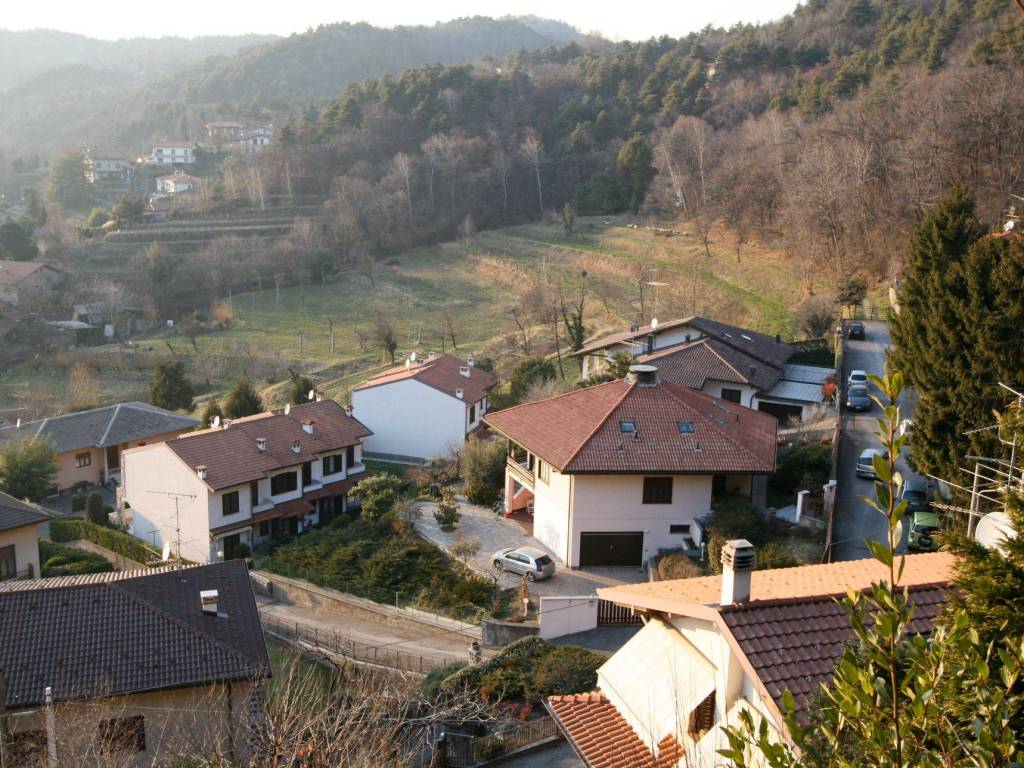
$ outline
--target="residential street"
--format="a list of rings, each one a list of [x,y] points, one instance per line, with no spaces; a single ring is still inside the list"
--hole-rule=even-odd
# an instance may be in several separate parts
[[[878,446],[877,440],[872,433],[877,427],[879,408],[875,405],[871,411],[864,413],[844,413],[845,427],[840,447],[838,478],[838,501],[835,520],[832,560],[852,560],[870,556],[865,539],[883,540],[885,533],[885,523],[879,514],[868,506],[860,497],[872,493],[872,481],[858,478],[855,473],[856,460],[862,450]],[[845,360],[842,374],[845,379],[853,369],[861,369],[878,376],[884,373],[887,348],[890,342],[888,324],[882,321],[865,321],[867,339],[860,341],[845,340]],[[912,418],[914,397],[906,394],[901,402],[903,419]],[[901,472],[907,473],[908,469],[901,457],[897,465]]]

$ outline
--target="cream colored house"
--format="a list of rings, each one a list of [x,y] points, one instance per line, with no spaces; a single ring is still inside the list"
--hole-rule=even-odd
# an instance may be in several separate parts
[[[723,575],[598,589],[599,597],[641,614],[644,627],[598,670],[598,691],[582,695],[549,697],[547,707],[585,764],[591,768],[671,768],[675,766],[727,765],[716,751],[728,746],[721,726],[737,726],[741,711],[751,712],[756,723],[765,722],[778,741],[786,737],[781,701],[786,690],[793,695],[798,712],[814,707],[819,686],[828,681],[852,634],[848,616],[836,599],[851,589],[862,592],[888,576],[888,569],[874,559],[757,571],[753,548],[746,540],[733,540],[723,548]],[[907,587],[920,625],[926,630],[943,605],[954,562],[949,553],[908,555],[901,583]]]
[[[38,543],[40,528],[50,521],[51,516],[35,505],[20,501],[5,493],[0,492],[0,581],[12,579],[39,579],[40,569]]]

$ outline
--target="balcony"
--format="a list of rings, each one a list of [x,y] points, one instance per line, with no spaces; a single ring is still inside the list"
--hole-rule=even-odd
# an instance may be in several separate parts
[[[534,478],[531,470],[526,464],[518,462],[514,457],[508,456],[506,462],[506,468],[508,473],[521,485],[531,490],[534,490]]]

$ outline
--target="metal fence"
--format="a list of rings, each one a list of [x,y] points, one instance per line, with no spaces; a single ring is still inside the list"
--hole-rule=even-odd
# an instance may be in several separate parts
[[[521,722],[514,722],[499,726],[489,733],[481,736],[453,733],[449,734],[447,740],[446,763],[449,768],[473,768],[508,753],[558,735],[559,731],[552,718],[545,717]]]
[[[642,620],[640,616],[632,611],[629,607],[618,605],[610,601],[602,599],[598,601],[598,625],[638,625],[642,624]]]

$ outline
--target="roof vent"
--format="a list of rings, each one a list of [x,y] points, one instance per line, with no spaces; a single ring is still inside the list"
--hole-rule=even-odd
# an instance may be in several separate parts
[[[720,605],[728,605],[747,602],[750,598],[751,590],[751,575],[756,566],[756,555],[752,544],[747,539],[735,539],[726,542],[723,546],[721,555],[723,568]]]
[[[314,421],[311,419],[305,419],[303,422],[302,427],[305,432],[310,435],[314,434]]]
[[[471,373],[471,367],[467,365],[468,366],[461,366],[459,370],[461,376],[469,378]]]
[[[208,469],[206,465],[198,465],[196,468],[197,474],[199,478],[204,481],[207,479]]]
[[[455,396],[459,399],[463,399],[464,395],[464,390],[461,388],[457,388],[455,391]]]
[[[627,379],[630,383],[634,383],[640,386],[652,386],[656,385],[658,381],[657,375],[658,367],[651,365],[637,364],[630,367]]]
[[[436,353],[433,351],[429,351],[428,354],[428,361],[434,361],[436,357]]]
[[[776,333],[775,338],[775,343],[777,344],[781,344],[781,335]]]
[[[267,450],[267,439],[259,436],[256,440],[257,449],[262,452]]]
[[[301,452],[301,448],[299,440],[292,441],[291,448],[292,452],[297,454]]]
[[[202,611],[204,615],[218,615],[218,601],[219,595],[217,590],[204,590],[200,592],[200,599]]]

